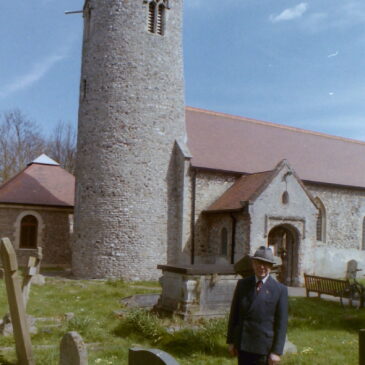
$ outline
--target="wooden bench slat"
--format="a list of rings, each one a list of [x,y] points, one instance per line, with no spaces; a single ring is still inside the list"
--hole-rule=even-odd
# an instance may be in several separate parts
[[[322,294],[332,295],[333,296],[342,298],[342,297],[346,296],[346,292],[349,292],[350,287],[350,283],[348,279],[346,280],[336,279],[311,275],[304,274],[306,291],[308,297],[310,292],[317,292],[319,297]]]

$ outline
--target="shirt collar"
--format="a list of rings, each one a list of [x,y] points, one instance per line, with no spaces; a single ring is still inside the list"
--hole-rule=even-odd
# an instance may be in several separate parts
[[[269,273],[267,276],[262,279],[260,279],[255,276],[255,279],[256,283],[261,280],[263,283],[264,285],[267,280],[269,276]]]

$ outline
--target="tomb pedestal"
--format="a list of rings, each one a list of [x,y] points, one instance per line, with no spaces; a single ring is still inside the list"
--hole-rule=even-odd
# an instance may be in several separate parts
[[[203,317],[217,317],[226,315],[230,308],[231,302],[236,284],[240,276],[235,273],[233,265],[226,265],[222,266],[212,265],[196,265],[188,266],[178,265],[174,266],[170,265],[158,265],[158,269],[162,270],[163,276],[159,279],[162,287],[162,292],[155,309],[161,312],[178,315],[186,319],[191,319]]]

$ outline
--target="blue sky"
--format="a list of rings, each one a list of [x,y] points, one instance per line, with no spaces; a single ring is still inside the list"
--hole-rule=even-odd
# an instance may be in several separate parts
[[[186,92],[186,104],[197,107],[260,119],[357,139],[365,140],[365,0],[312,0],[308,1],[262,0],[185,0],[184,48]],[[80,10],[84,0],[15,0],[1,3],[0,30],[2,37],[0,44],[0,112],[18,107],[31,119],[36,121],[47,131],[60,120],[76,123],[79,85],[82,21],[82,15],[64,15],[64,10]]]

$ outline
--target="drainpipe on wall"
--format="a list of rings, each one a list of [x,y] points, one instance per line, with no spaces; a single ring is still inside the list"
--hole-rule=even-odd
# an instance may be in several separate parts
[[[236,240],[235,235],[236,237],[236,229],[237,219],[235,218],[233,213],[230,214],[230,215],[232,219],[232,232],[231,243],[232,241],[231,248],[231,264],[234,264],[235,254],[235,250]]]
[[[195,257],[195,210],[196,190],[196,170],[192,169],[191,183],[192,189],[192,193],[191,191],[192,196],[191,203],[191,265],[194,265]]]

